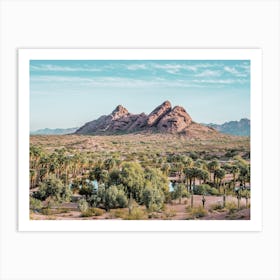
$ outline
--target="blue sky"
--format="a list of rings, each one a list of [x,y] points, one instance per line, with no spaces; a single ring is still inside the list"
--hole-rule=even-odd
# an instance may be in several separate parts
[[[111,113],[117,105],[121,104],[132,113],[149,113],[157,106],[167,100],[171,102],[172,106],[182,105],[196,122],[212,123],[222,123],[226,121],[235,120],[245,117],[250,118],[250,61],[246,60],[81,60],[31,60],[30,65],[30,127],[31,131],[42,128],[62,128],[77,127],[102,115]]]

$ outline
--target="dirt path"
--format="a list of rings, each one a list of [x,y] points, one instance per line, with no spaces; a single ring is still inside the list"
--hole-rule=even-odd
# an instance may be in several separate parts
[[[250,220],[250,210],[249,208],[237,211],[230,214],[228,210],[218,210],[220,211],[211,210],[211,206],[219,204],[219,206],[223,204],[223,196],[205,196],[206,201],[204,206],[208,213],[203,217],[198,218],[204,220],[228,220],[233,219],[237,220],[242,219]],[[70,203],[61,205],[61,208],[67,208],[69,212],[65,213],[47,215],[43,215],[39,213],[31,213],[31,219],[38,220],[36,219],[45,220],[81,220],[112,219],[111,215],[108,212],[100,216],[88,217],[81,217],[81,213],[77,208],[77,203]],[[173,203],[166,204],[166,209],[154,219],[161,219],[184,220],[192,218],[186,209],[190,207],[191,202],[191,198],[183,198],[180,204],[178,200],[171,202]],[[194,208],[202,206],[202,195],[194,195]],[[228,203],[232,202],[237,204],[237,198],[228,196],[226,201]],[[240,204],[243,209],[246,204],[246,200],[242,198]],[[173,213],[167,217],[166,213]],[[142,205],[140,208],[145,209]]]

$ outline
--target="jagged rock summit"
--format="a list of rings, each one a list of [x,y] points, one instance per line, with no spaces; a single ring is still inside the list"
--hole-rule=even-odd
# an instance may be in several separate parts
[[[95,135],[102,134],[112,134],[141,132],[150,133],[166,133],[181,134],[196,138],[204,134],[213,135],[219,134],[215,129],[196,123],[192,119],[183,107],[179,106],[172,107],[170,101],[166,101],[157,107],[148,115],[144,113],[138,114],[133,114],[121,105],[119,105],[113,110],[111,114],[102,116],[97,119],[87,123],[78,129],[74,134],[91,134]]]
[[[128,110],[121,105],[118,105],[112,113],[113,119],[117,119],[124,116],[129,115],[129,114]]]

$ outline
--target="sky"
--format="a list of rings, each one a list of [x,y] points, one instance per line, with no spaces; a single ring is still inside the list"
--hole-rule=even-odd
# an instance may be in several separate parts
[[[250,118],[250,60],[245,60],[30,60],[30,131],[45,128],[65,128],[78,127],[103,115],[109,114],[120,104],[127,108],[129,112],[137,114],[142,112],[149,114],[153,109],[168,99],[173,106],[179,105],[184,107],[194,121],[201,123],[215,123],[219,124],[229,121],[244,118]]]

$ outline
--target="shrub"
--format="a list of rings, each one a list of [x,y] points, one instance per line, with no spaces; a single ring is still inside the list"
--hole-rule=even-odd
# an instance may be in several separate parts
[[[228,209],[230,214],[234,213],[237,209],[238,210],[237,204],[234,202],[230,202],[226,203],[226,209]]]
[[[106,211],[102,209],[98,208],[90,208],[89,210],[92,212],[93,216],[99,216],[103,215]]]
[[[45,215],[52,215],[53,213],[52,209],[48,208],[43,208],[41,211],[42,214]]]
[[[42,202],[39,200],[35,198],[32,197],[28,198],[30,199],[29,202],[30,206],[30,210],[35,211],[41,210],[42,208]]]
[[[176,211],[172,208],[170,209],[169,209],[164,212],[166,218],[168,219],[173,217],[176,216]]]
[[[110,211],[110,217],[113,218],[119,218],[124,219],[128,214],[128,210],[126,209],[114,209]]]
[[[246,198],[250,198],[250,191],[248,190],[242,190],[240,193],[241,197]]]
[[[84,217],[100,216],[104,214],[106,211],[102,209],[98,208],[88,208],[86,211],[82,212],[81,216]]]
[[[89,208],[89,204],[88,203],[85,199],[81,199],[80,201],[79,199],[78,206],[79,210],[83,213],[86,213],[87,212]]]
[[[194,219],[200,218],[206,216],[207,214],[207,210],[202,207],[203,206],[197,206],[199,207],[192,208],[190,212],[191,217]]]
[[[199,195],[219,195],[219,191],[215,188],[210,186],[211,185],[206,184],[202,184],[202,185],[195,186],[193,192],[194,190],[194,194]]]
[[[211,210],[223,210],[224,208],[222,204],[223,203],[215,203],[217,204],[212,204],[210,207]]]
[[[117,202],[119,208],[124,208],[128,206],[128,199],[125,193],[121,188],[119,191],[118,189],[118,193],[116,198]]]
[[[140,208],[136,207],[132,209],[131,214],[127,215],[125,218],[125,219],[130,220],[143,220],[147,219],[147,213],[143,210]]]

